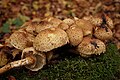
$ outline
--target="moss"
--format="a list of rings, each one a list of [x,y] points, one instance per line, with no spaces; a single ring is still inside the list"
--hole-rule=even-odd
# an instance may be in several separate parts
[[[27,71],[20,69],[17,70],[15,69],[9,71],[0,77],[0,80],[5,80],[6,78],[6,76],[10,75],[10,74],[14,76],[19,80],[107,80],[116,79],[116,75],[114,74],[117,74],[118,70],[120,67],[120,55],[118,51],[117,50],[116,46],[113,44],[109,44],[109,47],[108,45],[106,53],[103,54],[99,56],[95,56],[91,58],[83,58],[79,56],[65,56],[63,53],[62,57],[63,55],[65,58],[65,59],[56,64],[46,66],[48,67],[41,70],[35,75],[31,77],[29,76]],[[14,73],[9,73],[12,72]]]

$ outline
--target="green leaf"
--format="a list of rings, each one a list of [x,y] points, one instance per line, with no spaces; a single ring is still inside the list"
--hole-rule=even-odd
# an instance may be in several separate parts
[[[20,27],[23,23],[21,19],[20,18],[16,18],[13,22],[12,24],[16,25],[14,26]]]
[[[5,22],[1,28],[1,32],[6,33],[10,33],[11,32],[10,28],[10,24],[6,23]]]

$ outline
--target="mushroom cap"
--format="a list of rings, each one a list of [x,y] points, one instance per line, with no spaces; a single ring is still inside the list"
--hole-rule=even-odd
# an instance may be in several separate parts
[[[27,47],[32,46],[32,43],[34,39],[34,36],[33,35],[21,30],[14,32],[10,37],[10,44],[16,48],[22,50]]]
[[[57,18],[50,17],[46,20],[49,22],[55,27],[56,27],[63,21]]]
[[[36,27],[34,27],[39,25],[37,23],[39,22],[31,22],[25,27],[26,29],[26,31],[32,34],[36,34],[35,33],[36,28],[35,30]]]
[[[104,14],[104,15],[106,19],[106,23],[110,29],[113,29],[114,28],[113,21],[111,18]]]
[[[100,25],[104,22],[103,21],[102,17],[104,17],[106,21],[106,23],[110,29],[113,29],[114,27],[113,22],[111,18],[104,14],[100,16],[87,16],[82,19],[87,20],[89,21],[96,26],[102,26]]]
[[[90,37],[86,37],[82,39],[84,40],[78,45],[77,49],[81,56],[86,57],[91,56],[93,54],[100,55],[100,54],[105,52],[106,51],[106,47],[104,43],[98,39],[91,39]]]
[[[98,27],[95,29],[94,36],[99,39],[105,41],[103,40],[107,40],[112,39],[113,35],[113,34],[110,28],[107,27],[105,28]]]
[[[43,30],[54,27],[55,26],[51,25],[53,24],[47,21],[41,21],[38,23],[34,23],[37,25],[34,25],[35,29],[35,32],[38,33],[42,31]]]
[[[30,48],[26,48],[22,51],[22,55],[21,58],[25,58],[31,56],[35,57],[35,62],[32,64],[24,66],[26,67],[26,68],[31,70],[32,71],[37,71],[41,69],[42,67],[43,69],[43,67],[46,63],[46,58],[44,53],[36,51],[33,47],[28,47]]]
[[[74,20],[73,20],[69,18],[65,19],[64,18],[63,22],[70,26],[74,23]]]
[[[33,46],[36,50],[44,52],[52,51],[51,50],[62,46],[68,43],[69,42],[67,34],[65,31],[59,28],[48,28],[50,29],[46,29],[40,32],[35,38],[34,43],[33,41]]]
[[[63,22],[59,24],[58,27],[59,28],[64,29],[62,30],[66,30],[70,27],[65,23]]]
[[[100,26],[102,22],[102,18],[94,16],[95,17],[91,16],[86,16],[84,17],[83,18],[83,19],[88,21],[92,23],[92,24],[96,26]]]
[[[83,31],[83,34],[84,36],[91,35],[93,31],[93,27],[94,27],[89,21],[81,19],[77,19],[79,20],[75,20],[75,22],[79,28],[80,27]]]
[[[83,33],[82,29],[75,24],[71,25],[73,26],[69,26],[71,27],[67,29],[66,32],[69,38],[69,40],[71,45],[76,46],[82,41],[83,37]]]

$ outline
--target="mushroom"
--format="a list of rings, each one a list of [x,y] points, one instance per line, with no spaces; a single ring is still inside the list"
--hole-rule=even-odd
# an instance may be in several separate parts
[[[83,37],[83,33],[82,29],[75,24],[71,25],[73,26],[69,26],[71,27],[67,29],[66,32],[69,38],[70,44],[74,46],[78,46],[76,45],[80,44],[81,40],[82,42]]]
[[[40,52],[36,51],[33,47],[28,47],[30,48],[26,48],[22,51],[22,55],[21,58],[23,59],[30,56],[34,56],[35,58],[35,62],[34,63],[30,65],[29,65],[24,66],[32,71],[37,71],[41,69],[41,67],[42,69],[45,64],[46,64],[46,60],[45,53]]]
[[[105,52],[106,50],[106,46],[105,45],[101,40],[97,39],[93,39],[89,37],[84,37],[82,42],[78,45],[77,50],[80,54],[80,55],[84,57],[88,57],[94,54],[96,55],[100,55],[100,54]]]
[[[59,18],[49,17],[50,18],[45,19],[53,25],[51,26],[57,27],[61,22],[62,24],[62,20],[58,19]]]
[[[96,27],[96,29],[94,31],[94,36],[99,39],[104,41],[107,40],[112,39],[113,35],[113,34],[110,28],[105,25],[100,26],[102,27]]]
[[[13,68],[21,66],[33,64],[35,61],[35,57],[31,56],[32,57],[27,57],[24,59],[16,61],[9,63],[1,68],[0,69],[0,74],[1,74]]]
[[[66,30],[70,27],[64,22],[63,22],[59,24],[58,27],[59,28],[64,29],[62,30]]]
[[[105,14],[103,14],[99,16],[87,16],[82,19],[87,20],[89,21],[96,26],[100,26],[102,23],[106,23],[104,24],[108,25],[109,28],[112,29],[114,28],[113,22],[111,18],[110,18]]]
[[[114,28],[113,21],[112,19],[105,14],[102,15],[102,19],[104,22],[103,18],[105,18],[106,23],[111,30]]]
[[[90,15],[91,16],[87,16],[83,17],[83,19],[88,21],[92,23],[92,24],[96,26],[100,26],[102,22],[102,19],[100,17],[94,16],[94,17]]]
[[[81,19],[76,19],[78,20],[75,20],[76,25],[79,27],[83,30],[83,34],[84,36],[91,35],[93,31],[93,27],[94,27],[89,21]]]
[[[67,34],[65,31],[59,28],[48,28],[50,29],[46,29],[40,32],[35,38],[34,42],[33,43],[33,47],[37,50],[43,52],[47,52],[59,47],[60,47],[68,43],[69,41]]]
[[[57,27],[62,21],[59,19],[51,17],[47,17],[49,18],[46,18],[40,21],[32,21],[31,23],[27,24],[26,31],[31,33],[34,34],[39,33],[39,32],[48,28],[55,27]]]
[[[16,48],[22,50],[27,47],[28,47],[32,46],[32,43],[34,39],[34,36],[33,35],[21,30],[17,31],[15,31],[10,37],[10,44]]]
[[[69,18],[65,19],[64,18],[63,22],[70,26],[74,23],[74,20],[73,20]]]
[[[38,26],[37,22],[30,22],[25,28],[27,32],[32,33],[30,34],[36,35],[35,29],[36,31],[36,26]]]
[[[13,68],[17,67],[24,66],[32,71],[37,71],[41,69],[46,63],[46,58],[44,54],[40,52],[38,52],[32,47],[28,47],[30,48],[25,48],[22,53],[22,56],[21,56],[23,59],[9,63],[1,68],[0,69],[0,74],[1,74]]]
[[[36,34],[37,33],[42,32],[40,31],[47,29],[48,28],[55,27],[52,25],[53,24],[47,21],[41,21],[39,22],[35,22],[34,25]]]

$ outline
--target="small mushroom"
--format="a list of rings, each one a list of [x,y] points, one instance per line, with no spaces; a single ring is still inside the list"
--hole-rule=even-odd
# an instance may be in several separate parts
[[[45,54],[41,53],[42,52],[38,52],[32,47],[28,47],[30,48],[25,48],[22,53],[22,56],[21,56],[23,59],[9,63],[1,68],[0,69],[0,74],[1,74],[13,68],[22,66],[26,66],[26,68],[30,69],[32,71],[37,71],[41,69],[46,63],[46,59]]]
[[[33,35],[21,30],[14,32],[10,37],[10,44],[16,48],[22,50],[27,47],[33,46],[32,45],[32,43],[34,39],[34,36]]]
[[[35,31],[37,33],[41,32],[41,31],[55,26],[51,25],[53,24],[47,21],[41,21],[39,22],[34,23]]]
[[[81,19],[77,19],[79,20],[75,20],[76,25],[82,29],[83,30],[83,34],[84,36],[91,35],[93,31],[93,27],[94,27],[89,21]]]
[[[103,14],[104,19],[105,17],[106,23],[111,30],[114,28],[113,21],[112,19],[105,14]]]
[[[69,38],[70,44],[74,46],[78,46],[76,45],[80,44],[81,40],[82,42],[83,37],[83,33],[82,29],[75,24],[71,25],[73,26],[69,26],[71,27],[67,29],[66,32]]]
[[[35,61],[35,57],[31,56],[29,57],[27,57],[24,59],[12,62],[7,64],[1,68],[0,69],[0,74],[1,74],[13,68],[22,66],[27,65],[33,64]]]
[[[102,22],[102,18],[96,16],[92,17],[94,16],[86,16],[84,17],[83,18],[83,19],[88,21],[92,23],[92,24],[96,26],[100,26]]]
[[[84,40],[78,45],[77,49],[81,56],[86,57],[88,57],[94,54],[96,55],[100,55],[100,54],[105,52],[106,51],[106,47],[104,43],[98,39],[91,39],[90,37],[86,37],[82,39]]]
[[[61,20],[57,18],[56,18],[51,17],[47,18],[47,21],[51,23],[53,25],[51,26],[57,27],[61,22],[62,24],[62,20]]]
[[[22,59],[23,59],[30,56],[34,56],[35,58],[35,62],[34,63],[30,65],[25,65],[27,66],[24,66],[32,71],[37,71],[41,69],[41,67],[42,69],[45,64],[46,64],[46,60],[45,53],[40,52],[36,51],[33,47],[28,47],[30,48],[25,48],[22,52],[22,57],[21,55]]]
[[[63,22],[59,24],[58,27],[59,28],[64,29],[62,30],[66,30],[70,27],[64,22]]]
[[[60,47],[68,43],[69,41],[67,34],[65,31],[59,28],[48,28],[50,29],[46,29],[40,32],[35,38],[34,42],[33,43],[33,47],[37,50],[43,52],[47,52],[59,47]]]
[[[96,29],[94,31],[94,36],[99,39],[104,41],[107,40],[112,39],[113,35],[113,34],[110,28],[109,28],[104,25],[102,25],[106,27],[96,27]]]
[[[104,24],[108,25],[109,28],[112,29],[114,28],[113,22],[111,18],[110,18],[105,14],[103,14],[99,16],[87,16],[82,19],[87,20],[89,21],[96,26],[100,26],[102,23],[106,23]]]
[[[64,18],[63,22],[70,26],[74,23],[74,20],[73,20],[69,18],[65,19]]]
[[[35,29],[36,31],[36,26],[38,26],[37,22],[30,22],[25,28],[27,32],[32,33],[30,34],[36,35]]]

